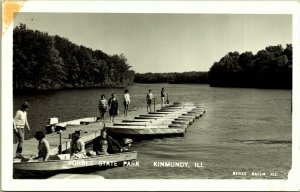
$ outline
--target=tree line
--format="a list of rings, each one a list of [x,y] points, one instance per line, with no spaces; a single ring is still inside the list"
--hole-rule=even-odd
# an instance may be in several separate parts
[[[255,55],[251,52],[245,52],[240,54],[237,52],[230,52],[220,59],[220,61],[213,64],[209,71],[209,82],[211,86],[222,86],[245,87],[275,88],[279,88],[292,89],[292,44],[287,44],[285,50],[281,45],[273,46],[269,46],[262,50],[258,51]]]
[[[143,74],[134,72],[129,65],[126,58],[123,54],[108,55],[100,50],[93,50],[84,46],[74,44],[67,39],[56,35],[52,36],[40,31],[28,29],[25,24],[21,24],[13,29],[13,86],[14,90],[42,90],[63,88],[96,87],[122,87],[131,84],[133,81],[139,83],[204,83],[213,86],[244,87],[281,88],[292,89],[292,44],[287,44],[285,49],[281,45],[273,46],[269,46],[262,50],[258,51],[255,55],[251,52],[237,53],[239,52],[230,52],[213,64],[208,72],[197,72],[197,71],[178,73],[147,73]]]
[[[123,54],[108,55],[100,50],[93,50],[84,46],[74,44],[67,39],[56,35],[52,36],[47,33],[34,30],[28,29],[25,24],[21,24],[14,28],[13,35],[13,86],[14,90],[25,90],[27,89],[42,90],[63,88],[76,87],[74,88],[85,87],[101,87],[126,86],[132,83],[134,78],[134,72],[129,65],[126,58]]]
[[[258,51],[255,55],[251,52],[245,52],[240,54],[237,52],[230,52],[220,59],[220,61],[214,63],[208,72],[195,72],[173,73],[154,73],[136,74],[134,80],[136,83],[206,83],[212,86],[235,87],[246,87],[269,88],[277,88],[292,89],[292,44],[287,44],[285,49],[281,45],[273,46],[269,46],[262,50]]]
[[[172,83],[176,84],[185,83],[189,84],[196,83],[205,83],[205,84],[209,83],[208,78],[208,72],[201,72],[191,71],[193,72],[173,73],[149,73],[141,74],[139,73],[135,74],[134,82],[141,83]]]

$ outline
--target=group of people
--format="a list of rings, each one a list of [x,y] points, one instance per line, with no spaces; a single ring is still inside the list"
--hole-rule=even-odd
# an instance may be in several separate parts
[[[114,117],[118,115],[119,114],[118,105],[118,100],[115,93],[113,93],[108,101],[105,99],[105,95],[101,95],[101,96],[98,103],[98,107],[100,114],[100,118],[104,123],[104,116],[108,109],[110,117],[110,122],[114,122]],[[125,89],[123,97],[124,111],[124,116],[127,117],[128,117],[128,110],[130,102],[130,97],[128,89]],[[156,100],[155,99],[151,89],[149,89],[147,95],[146,94],[147,111],[151,111],[152,101]],[[165,99],[166,94],[164,88],[162,88],[161,93],[161,107],[165,107],[165,103],[169,103],[168,98],[166,102]]]
[[[146,96],[147,108],[147,112],[150,111],[151,111],[152,100],[153,101],[155,101],[155,98],[153,94],[151,89],[149,89],[147,94]],[[164,107],[167,102],[167,104],[169,103],[168,98],[166,102],[165,99],[166,94],[164,88],[162,88],[161,93],[161,107]]]
[[[101,135],[95,138],[93,142],[93,151],[95,155],[104,155],[116,152],[113,147],[114,144],[118,148],[120,152],[127,151],[132,143],[132,140],[127,138],[123,139],[121,144],[106,133],[106,129],[101,129]],[[28,102],[24,102],[21,106],[20,110],[17,111],[15,116],[13,120],[13,127],[14,133],[17,139],[18,139],[18,143],[16,153],[16,157],[21,159],[25,158],[22,155],[24,139],[24,130],[26,126],[29,131],[31,131],[27,120],[27,112],[30,106]],[[87,154],[85,148],[85,143],[80,137],[80,133],[76,132],[72,134],[72,138],[70,144],[70,152],[71,158],[76,158],[74,159],[86,157]],[[32,159],[39,159],[43,161],[47,161],[50,156],[50,146],[49,142],[45,138],[45,133],[41,131],[36,131],[35,136],[34,136],[38,141],[38,155]],[[109,102],[111,106],[116,105],[113,103],[117,103],[114,95]],[[93,153],[88,153],[88,154],[93,155]]]
[[[108,109],[110,117],[110,122],[114,122],[114,117],[118,115],[119,113],[119,108],[118,110],[119,104],[117,103],[119,103],[115,93],[112,93],[111,97],[108,101],[105,99],[105,95],[101,95],[101,96],[98,103],[98,107],[100,114],[100,118],[104,123],[104,116]],[[128,115],[128,109],[130,102],[130,98],[129,91],[126,89],[125,88],[124,95],[124,102],[123,100],[124,106],[124,116],[127,117]]]
[[[87,156],[102,155],[112,154],[117,152],[121,152],[128,151],[130,146],[131,146],[132,140],[127,138],[123,139],[121,144],[116,140],[107,134],[107,130],[105,128],[101,130],[101,134],[93,140],[93,151],[88,151],[87,153],[85,149],[85,145],[84,140],[80,139],[80,135],[76,132],[72,134],[72,139],[70,145],[70,152],[71,158],[78,159],[83,158]]]
[[[16,151],[16,157],[22,157],[23,146],[24,140],[24,131],[26,126],[29,131],[31,131],[27,119],[27,112],[30,106],[28,102],[24,102],[21,106],[20,110],[17,111],[15,116],[13,120],[13,130],[15,135],[18,140],[18,143]],[[108,101],[105,99],[105,95],[101,95],[98,106],[100,114],[100,118],[104,123],[104,116],[107,111],[109,111],[110,119],[111,122],[114,122],[114,118],[119,114],[119,103],[115,93],[112,93],[111,97]],[[121,150],[121,146],[116,141],[107,135],[105,130],[103,130],[98,138],[95,139],[93,148],[96,154],[105,154],[111,152],[111,148],[107,147],[115,144]],[[45,134],[40,131],[36,131],[35,137],[39,142],[38,148],[39,152],[37,158],[43,158],[43,160],[48,160],[50,152],[50,147],[49,143],[45,138]],[[71,146],[71,154],[78,158],[86,154],[85,150],[84,143],[80,138],[80,135],[77,133],[73,133],[72,137]],[[126,88],[123,96],[124,112],[124,116],[127,117],[128,115],[128,110],[130,102],[130,97],[129,92]],[[151,111],[152,102],[155,98],[150,88],[146,96],[147,107],[147,111]],[[165,103],[165,91],[162,87],[161,94],[161,107],[164,107]],[[167,101],[168,104],[168,98]]]
[[[101,129],[101,135],[97,137],[93,140],[93,151],[91,152],[86,152],[85,145],[84,141],[80,138],[80,134],[76,132],[72,134],[72,138],[70,144],[70,155],[71,159],[77,159],[84,158],[88,156],[99,155],[103,155],[112,154],[117,152],[121,152],[128,151],[130,146],[131,146],[132,140],[127,138],[123,139],[121,144],[110,136],[108,136],[105,129]],[[32,159],[39,159],[42,161],[46,161],[49,159],[50,155],[50,146],[49,142],[45,139],[45,133],[41,131],[37,131],[35,135],[35,137],[38,141],[38,155]],[[116,146],[117,150],[112,146]]]

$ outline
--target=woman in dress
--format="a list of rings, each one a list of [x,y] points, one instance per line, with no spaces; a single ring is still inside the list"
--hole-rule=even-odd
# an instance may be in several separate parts
[[[114,122],[114,117],[118,115],[118,101],[116,97],[116,95],[117,94],[113,93],[111,98],[109,99],[108,103],[109,107],[110,121],[110,122]]]

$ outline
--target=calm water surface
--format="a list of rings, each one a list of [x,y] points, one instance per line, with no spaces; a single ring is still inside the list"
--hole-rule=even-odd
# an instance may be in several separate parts
[[[181,85],[159,84],[136,84],[128,87],[132,99],[131,110],[145,107],[145,96],[148,89],[152,89],[155,96],[159,97],[161,88],[164,87],[169,95],[170,102],[179,101],[187,101],[205,104],[207,112],[203,117],[195,121],[188,129],[184,137],[169,138],[148,140],[134,143],[133,148],[138,151],[139,167],[120,167],[92,173],[113,179],[168,178],[174,179],[183,178],[209,178],[213,179],[226,178],[276,179],[281,178],[285,180],[291,167],[292,149],[291,145],[292,131],[291,120],[292,116],[291,109],[291,91],[285,90],[246,89],[238,88],[213,88],[206,85]],[[50,117],[58,117],[60,121],[64,121],[98,115],[97,105],[99,96],[104,93],[108,97],[113,91],[121,98],[124,89],[116,88],[112,89],[94,89],[54,91],[38,94],[14,95],[14,111],[16,111],[24,100],[30,101],[31,107],[28,117],[32,129],[42,130]],[[154,166],[154,162],[188,162],[191,168],[163,168]],[[247,175],[234,176],[232,172],[246,172]],[[194,167],[196,161],[204,167],[198,168]],[[32,136],[27,132],[27,138]]]

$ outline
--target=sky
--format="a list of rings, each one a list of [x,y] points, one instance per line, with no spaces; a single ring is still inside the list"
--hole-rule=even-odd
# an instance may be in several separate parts
[[[68,38],[71,42],[91,48],[101,50],[110,55],[123,53],[128,60],[128,64],[138,73],[155,72],[153,73],[164,72],[208,71],[213,64],[218,61],[229,52],[237,51],[240,53],[251,50],[254,54],[258,51],[270,45],[276,45],[281,44],[284,48],[287,43],[292,43],[292,15],[266,14],[173,14],[119,13],[19,13],[14,21],[14,26],[24,23],[30,29],[46,32],[50,35],[58,35],[62,37]]]

